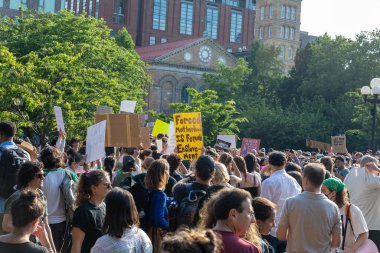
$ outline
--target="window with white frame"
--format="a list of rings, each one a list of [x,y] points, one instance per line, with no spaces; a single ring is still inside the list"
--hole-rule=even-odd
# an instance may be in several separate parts
[[[296,8],[295,7],[291,7],[291,20],[296,20]]]
[[[285,17],[286,12],[286,8],[285,5],[282,5],[281,8],[281,18],[284,19]]]
[[[289,47],[288,50],[288,58],[289,60],[293,59],[293,48]]]
[[[272,38],[272,28],[270,25],[268,28],[268,38]]]
[[[218,7],[213,5],[207,5],[206,24],[206,31],[209,37],[213,39],[217,39],[218,29]]]
[[[230,35],[230,42],[235,42],[239,43],[241,42],[242,26],[242,13],[241,11],[233,10],[231,12]]]
[[[74,11],[74,0],[70,0],[70,10]]]
[[[155,36],[150,36],[149,39],[149,45],[155,45],[156,41],[156,40]]]
[[[154,0],[153,17],[153,29],[165,31],[166,30],[166,26],[167,8],[167,0]]]
[[[273,17],[273,7],[271,4],[269,7],[269,18],[272,19]]]
[[[290,39],[293,40],[295,39],[295,29],[294,28],[290,28]]]
[[[285,30],[284,26],[281,26],[280,29],[280,38],[284,38],[285,36]]]
[[[0,0],[0,8],[2,8],[4,3],[4,1],[2,0]]]
[[[115,0],[114,11],[114,23],[119,24],[123,24],[124,22],[124,11],[125,13],[124,6],[124,0]]]
[[[93,4],[93,0],[89,0],[89,2],[88,15],[91,16],[92,14]]]
[[[161,38],[160,42],[161,40],[161,43],[167,43],[167,38]]]
[[[289,27],[286,26],[285,29],[285,39],[289,39],[290,31]]]
[[[264,39],[264,29],[265,28],[261,27],[259,29],[259,37],[260,39]]]
[[[260,9],[260,20],[264,20],[265,16],[265,6],[262,6]]]
[[[285,46],[280,46],[280,53],[279,57],[282,58],[284,58],[285,54]]]
[[[80,6],[80,0],[77,0],[76,3],[76,14],[79,14]]]
[[[288,6],[286,6],[286,19],[290,19],[291,17],[291,8]]]
[[[98,20],[99,16],[100,6],[100,2],[99,1],[101,0],[96,0],[95,13],[95,18],[97,18]]]
[[[180,27],[180,32],[181,34],[192,35],[193,15],[193,1],[187,0],[182,0],[181,5]]]
[[[82,0],[82,12],[85,12],[86,10],[87,4],[87,0]]]

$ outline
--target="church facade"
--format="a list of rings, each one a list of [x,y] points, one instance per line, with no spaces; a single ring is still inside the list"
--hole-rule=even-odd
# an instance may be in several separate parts
[[[147,110],[152,110],[169,114],[173,112],[169,104],[175,102],[190,103],[189,95],[186,90],[188,88],[194,88],[199,91],[207,89],[206,85],[203,78],[203,73],[215,73],[218,68],[219,64],[224,64],[230,67],[234,67],[236,63],[236,58],[229,53],[215,41],[207,37],[174,42],[139,48],[136,49],[142,60],[148,64],[147,70],[152,79],[152,84],[149,88],[148,96],[146,98]]]

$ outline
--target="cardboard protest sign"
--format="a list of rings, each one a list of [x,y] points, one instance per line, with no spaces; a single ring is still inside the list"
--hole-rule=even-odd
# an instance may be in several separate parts
[[[200,112],[194,112],[192,113],[185,113],[173,114],[174,122],[176,145],[178,149],[178,153],[183,160],[193,160],[197,159],[201,154],[202,149],[203,145],[202,120]]]
[[[244,157],[254,149],[258,152],[260,148],[261,139],[260,141],[260,139],[244,138],[243,137],[241,148],[241,156],[243,156]]]
[[[99,114],[112,114],[113,112],[113,111],[112,107],[106,106],[97,106],[96,109],[96,113]]]
[[[215,146],[215,148],[222,149],[222,150],[226,150],[230,149],[231,145],[231,143],[229,143],[229,142],[218,139],[217,140]]]
[[[331,145],[328,143],[321,142],[313,140],[306,140],[306,147],[319,149],[329,151],[331,149]]]
[[[157,119],[154,125],[154,127],[152,131],[152,135],[156,138],[159,133],[168,134],[170,125],[167,123],[161,120]]]
[[[219,135],[218,134],[217,139],[230,143],[231,143],[230,148],[235,149],[236,147],[236,136],[234,135]]]
[[[106,147],[139,147],[141,143],[140,140],[140,134],[139,123],[137,114],[96,114],[95,119],[96,123],[105,120],[107,121],[106,134],[106,141],[105,143]]]
[[[125,100],[121,102],[120,111],[121,112],[134,113],[136,105],[136,101],[126,100]]]
[[[95,161],[104,157],[105,155],[105,145],[106,125],[106,121],[104,120],[92,126],[91,126],[87,129],[86,148],[86,163],[89,163]]]
[[[65,133],[64,123],[63,118],[62,111],[61,107],[55,106],[54,107],[55,114],[57,126],[58,131],[60,131],[60,130]]]
[[[144,149],[150,149],[151,145],[151,143],[149,133],[149,129],[145,127],[141,127],[139,128],[140,130],[140,136],[141,144]]]
[[[347,153],[346,142],[346,136],[331,136],[331,140],[333,152],[336,153]]]

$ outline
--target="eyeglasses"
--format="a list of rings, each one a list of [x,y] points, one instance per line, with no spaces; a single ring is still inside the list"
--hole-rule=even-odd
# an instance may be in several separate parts
[[[45,178],[45,174],[43,173],[39,173],[34,176],[40,179],[44,179]]]

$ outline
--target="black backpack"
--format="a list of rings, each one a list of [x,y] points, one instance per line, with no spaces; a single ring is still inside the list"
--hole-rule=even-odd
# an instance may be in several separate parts
[[[193,190],[192,185],[193,184],[187,184],[186,187],[188,194],[188,196],[184,197],[181,201],[176,208],[176,216],[175,227],[178,228],[181,226],[195,227],[194,221],[194,218],[196,213],[198,209],[198,204],[201,199],[206,195],[206,192],[202,190]]]
[[[1,155],[0,162],[0,197],[7,198],[15,192],[15,188],[18,169],[24,162],[28,161],[28,154],[22,148],[10,149],[0,148]]]
[[[121,187],[129,191],[133,197],[133,198],[135,202],[136,208],[139,214],[140,226],[143,230],[147,232],[150,227],[150,218],[149,220],[150,214],[149,215],[150,205],[150,199],[151,191],[146,188],[141,174],[134,177],[132,179],[136,182],[133,186],[129,186],[131,185],[131,180],[132,178],[128,177],[121,183]]]

